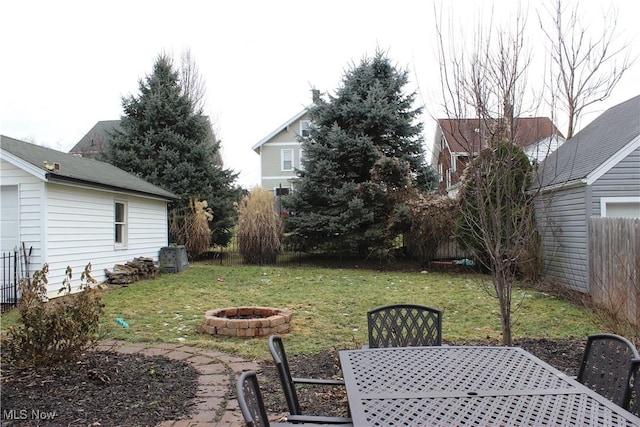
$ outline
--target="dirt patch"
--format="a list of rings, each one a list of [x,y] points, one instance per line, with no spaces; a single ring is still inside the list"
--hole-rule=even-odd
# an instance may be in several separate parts
[[[154,426],[165,420],[181,419],[190,416],[197,387],[197,372],[188,364],[159,356],[151,357],[110,352],[90,352],[78,363],[55,369],[48,369],[37,372],[22,372],[13,370],[10,366],[2,366],[2,386],[1,390],[2,426],[130,426]],[[521,339],[515,343],[567,374],[575,376],[582,356],[585,340]],[[299,389],[299,396],[304,413],[322,415],[347,415],[347,396],[342,387],[314,388]],[[290,368],[294,376],[307,377],[340,378],[336,351],[326,351],[318,354],[289,357]],[[269,360],[260,364],[259,380],[268,411],[273,414],[287,414],[286,403],[273,363]],[[451,343],[459,345],[499,345],[495,342],[477,340]],[[35,419],[36,414],[46,417],[55,413],[55,419]],[[235,399],[234,391],[229,391],[228,399]]]

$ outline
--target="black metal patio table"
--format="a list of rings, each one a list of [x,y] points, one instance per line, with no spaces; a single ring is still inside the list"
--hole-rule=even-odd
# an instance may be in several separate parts
[[[524,350],[516,347],[435,346],[431,347],[402,347],[339,351],[351,415],[355,426],[545,426],[551,425],[572,426],[640,426],[640,419]]]

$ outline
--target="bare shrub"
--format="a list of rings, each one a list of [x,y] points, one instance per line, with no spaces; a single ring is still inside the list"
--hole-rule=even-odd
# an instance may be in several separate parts
[[[91,264],[87,265],[81,277],[80,291],[71,295],[71,268],[67,267],[65,280],[60,291],[64,296],[47,302],[47,279],[48,267],[46,263],[41,270],[35,272],[30,285],[26,280],[21,283],[22,298],[19,304],[20,324],[9,327],[7,343],[3,347],[4,354],[11,363],[22,368],[33,368],[58,365],[77,360],[86,349],[94,345],[99,338],[99,319],[103,312],[103,305],[99,291],[91,286],[95,281],[91,276]]]
[[[275,200],[273,195],[270,191],[260,188],[254,188],[249,195],[240,204],[238,208],[238,216],[237,234],[238,248],[243,261],[248,264],[263,264],[275,262],[277,255],[281,252],[282,222],[274,207]]]
[[[409,252],[412,257],[424,262],[434,259],[441,245],[449,241],[453,236],[459,210],[459,205],[457,201],[446,196],[428,195],[420,195],[417,199],[409,203],[411,224],[410,231],[404,239]]]

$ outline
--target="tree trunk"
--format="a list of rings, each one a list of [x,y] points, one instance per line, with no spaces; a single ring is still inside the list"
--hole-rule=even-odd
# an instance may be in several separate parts
[[[498,261],[494,263],[492,273],[494,285],[499,302],[502,334],[502,343],[506,346],[512,346],[513,344],[511,326],[511,305],[512,275],[508,273],[510,266]]]

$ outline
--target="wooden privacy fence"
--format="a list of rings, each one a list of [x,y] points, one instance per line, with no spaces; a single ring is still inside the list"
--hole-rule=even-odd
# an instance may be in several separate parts
[[[640,317],[640,219],[628,218],[590,218],[589,256],[589,271],[592,297],[594,302],[616,312],[624,314],[633,323],[638,324]]]

